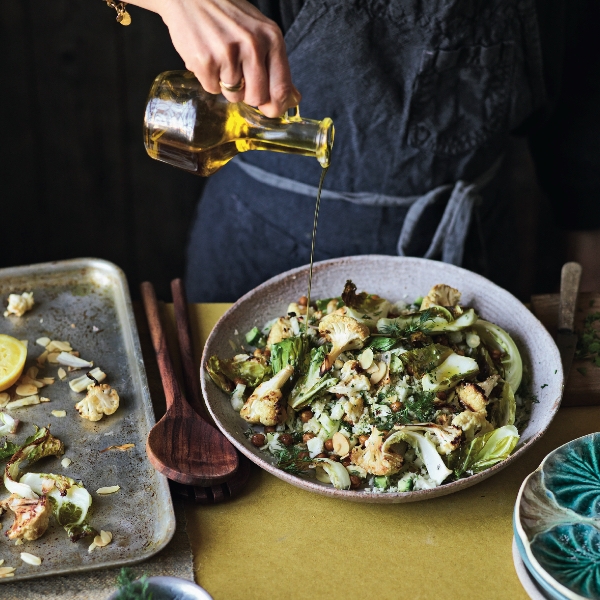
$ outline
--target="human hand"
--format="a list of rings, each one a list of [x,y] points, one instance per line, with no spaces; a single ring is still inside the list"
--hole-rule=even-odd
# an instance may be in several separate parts
[[[130,3],[158,12],[167,25],[175,48],[184,61],[187,68],[194,73],[205,90],[214,94],[222,93],[231,103],[241,101],[258,108],[268,117],[280,117],[288,108],[298,105],[301,96],[292,83],[283,35],[279,27],[246,0],[134,0]],[[236,93],[221,88],[219,81],[236,86],[243,76],[245,80],[245,87]]]

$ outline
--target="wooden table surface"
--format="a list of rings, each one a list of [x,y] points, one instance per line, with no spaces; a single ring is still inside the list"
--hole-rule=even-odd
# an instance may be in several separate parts
[[[279,599],[344,600],[348,598],[407,599],[527,599],[515,572],[511,555],[513,507],[518,490],[524,478],[536,468],[547,453],[566,442],[600,429],[600,406],[572,408],[561,408],[545,436],[511,467],[473,487],[445,497],[411,504],[379,506],[353,503],[319,496],[291,486],[254,466],[247,489],[237,498],[227,503],[210,506],[187,505],[188,531],[193,549],[196,580],[217,600]],[[198,365],[200,349],[215,322],[229,305],[225,304],[194,305],[192,315]],[[164,412],[164,398],[143,319],[138,319],[143,348],[157,417]],[[164,313],[172,337],[174,330],[171,305],[165,305]]]

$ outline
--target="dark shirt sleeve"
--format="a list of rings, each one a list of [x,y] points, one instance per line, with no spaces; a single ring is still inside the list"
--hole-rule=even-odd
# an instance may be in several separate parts
[[[530,137],[532,151],[540,182],[553,207],[559,226],[567,230],[591,230],[600,228],[600,37],[597,30],[600,16],[600,4],[595,0],[567,0],[562,10],[556,10],[557,3],[543,0],[539,3],[540,25],[549,110],[543,122]]]
[[[257,7],[263,14],[277,23],[285,34],[293,22],[305,1],[303,0],[249,0],[251,4]]]

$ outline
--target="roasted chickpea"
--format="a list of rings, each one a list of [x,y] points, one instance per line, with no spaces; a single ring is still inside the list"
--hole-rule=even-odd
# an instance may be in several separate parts
[[[316,434],[308,432],[310,433],[304,433],[302,439],[303,443],[306,443],[311,439],[315,437],[315,435]]]
[[[303,423],[306,423],[312,419],[314,415],[313,412],[309,410],[304,410],[300,415],[301,419]]]
[[[298,305],[302,306],[306,306],[308,302],[308,298],[305,296],[301,296],[298,301]]]
[[[396,401],[392,403],[391,402],[390,407],[393,412],[397,412],[401,410],[403,405],[402,404],[401,402],[397,401]]]
[[[265,434],[269,433],[273,433],[276,431],[276,427],[274,426],[265,426],[264,428],[264,432]]]
[[[341,463],[346,467],[347,467],[351,464],[351,458],[348,456],[342,460]]]
[[[333,440],[331,439],[329,439],[324,442],[324,448],[328,451],[330,452],[333,451]]]
[[[446,400],[447,398],[447,393],[444,391],[440,391],[436,393],[437,398],[441,400]]]
[[[369,437],[370,436],[364,435],[360,435],[358,439],[361,446],[364,446]]]
[[[352,475],[350,477],[351,485],[351,489],[355,489],[359,488],[361,484],[361,480],[358,476]]]
[[[251,438],[251,442],[254,446],[259,447],[260,447],[264,446],[266,442],[266,438],[265,435],[258,433],[259,434],[254,434]]]
[[[290,434],[286,433],[279,435],[279,441],[285,446],[289,446],[293,444],[293,436]]]

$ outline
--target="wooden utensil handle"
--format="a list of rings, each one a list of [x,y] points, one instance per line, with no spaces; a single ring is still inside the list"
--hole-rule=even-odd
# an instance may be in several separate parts
[[[191,329],[184,284],[182,280],[178,278],[171,282],[171,287],[174,305],[175,318],[177,330],[180,354],[183,368],[183,373],[185,396],[188,401],[194,410],[203,417],[207,417],[200,389],[199,378],[195,365]]]
[[[573,331],[574,327],[575,313],[582,269],[581,265],[575,262],[567,262],[563,267],[561,273],[561,283],[560,300],[558,322],[558,330],[564,330]]]
[[[175,376],[173,365],[169,354],[166,337],[160,317],[158,302],[153,285],[149,282],[143,282],[140,287],[145,311],[161,377],[165,394],[167,409],[171,407],[176,400],[181,398],[181,391]]]

